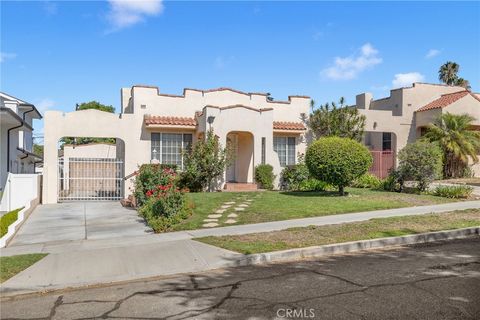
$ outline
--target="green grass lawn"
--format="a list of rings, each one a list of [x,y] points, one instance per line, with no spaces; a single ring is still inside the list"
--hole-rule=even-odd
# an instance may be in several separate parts
[[[258,253],[305,247],[379,238],[390,237],[469,227],[480,226],[480,209],[472,209],[445,213],[400,217],[372,219],[368,221],[342,224],[338,225],[314,226],[295,228],[279,231],[242,235],[235,236],[207,237],[195,239],[202,242],[230,250],[246,254]]]
[[[24,255],[19,255],[3,257],[0,257],[0,283],[4,282],[18,273],[24,270],[35,263],[47,255],[48,254],[22,254]]]
[[[453,200],[434,196],[386,192],[367,189],[346,188],[350,195],[342,197],[334,192],[275,192],[271,191],[234,193],[227,192],[209,193],[188,193],[187,197],[194,207],[192,216],[174,227],[173,230],[185,230],[201,228],[204,219],[211,214],[225,202],[234,201],[238,203],[243,199],[253,199],[251,205],[239,214],[237,224],[246,224],[299,218],[330,215],[346,213],[424,205],[445,203]]]
[[[8,227],[17,220],[18,216],[18,212],[22,210],[24,208],[23,207],[11,211],[6,213],[1,217],[0,218],[0,237],[3,237],[8,231]]]

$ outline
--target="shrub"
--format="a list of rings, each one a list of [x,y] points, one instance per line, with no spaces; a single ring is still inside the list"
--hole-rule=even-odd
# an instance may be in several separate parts
[[[208,188],[208,192],[212,190],[212,182],[223,174],[225,170],[232,160],[232,153],[226,148],[222,148],[220,143],[212,130],[209,130],[205,139],[198,140],[193,146],[192,149],[184,154],[184,169],[181,175],[180,181],[181,185],[188,188],[192,191],[195,192],[201,191]]]
[[[378,188],[382,183],[382,181],[376,176],[369,173],[367,173],[363,175],[354,180],[351,186],[357,188]]]
[[[341,195],[344,195],[344,188],[350,184],[354,180],[367,172],[372,163],[372,158],[367,148],[361,144],[351,139],[336,137],[327,137],[319,139],[309,146],[306,153],[306,163],[311,175],[319,180],[324,181],[337,187]]]
[[[442,168],[442,150],[436,145],[426,141],[418,141],[414,143],[409,144],[400,151],[398,156],[399,160],[398,172],[404,181],[412,180],[416,182],[416,188],[421,191],[426,190],[428,186],[432,181],[441,176]]]
[[[472,194],[473,190],[474,189],[470,186],[466,186],[461,185],[457,186],[438,186],[433,190],[432,194],[437,196],[449,198],[453,198],[457,199],[460,198],[467,198]]]
[[[147,191],[152,190],[160,185],[166,185],[172,182],[176,175],[175,171],[176,167],[175,165],[157,164],[142,164],[136,174],[134,185],[135,190],[134,195],[138,206],[142,206],[146,202],[147,198],[146,195]]]
[[[8,227],[18,219],[18,212],[24,208],[20,208],[15,210],[14,210],[7,213],[0,217],[0,237],[3,237],[8,231]]]
[[[300,185],[308,179],[310,175],[307,167],[304,163],[300,163],[295,165],[291,165],[284,168],[281,173],[281,181],[282,189],[289,190],[300,190]]]
[[[331,189],[331,186],[327,183],[323,181],[318,180],[314,178],[309,178],[305,180],[301,182],[300,182],[299,186],[297,190],[302,191],[325,191]]]
[[[271,190],[274,188],[273,183],[275,179],[275,175],[273,173],[273,168],[271,165],[267,164],[260,164],[255,167],[255,179],[258,184],[260,184],[260,187],[264,189]]]
[[[383,179],[379,185],[376,189],[379,190],[387,191],[392,192],[400,192],[403,190],[404,186],[404,181],[403,181],[401,176],[397,170],[391,170],[387,178]]]

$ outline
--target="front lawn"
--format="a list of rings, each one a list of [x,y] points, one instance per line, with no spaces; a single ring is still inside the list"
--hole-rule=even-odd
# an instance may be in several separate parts
[[[348,196],[341,197],[335,192],[275,192],[271,191],[236,193],[225,192],[215,193],[191,193],[187,194],[188,199],[193,206],[193,212],[192,216],[173,227],[172,230],[185,230],[201,228],[208,215],[213,213],[224,203],[234,201],[238,204],[248,199],[252,200],[249,206],[238,212],[233,211],[233,207],[228,209],[226,213],[220,218],[219,224],[221,227],[228,213],[234,212],[238,215],[236,224],[247,224],[281,220],[330,215],[355,212],[437,204],[450,202],[453,200],[429,195],[422,195],[375,191],[368,189],[347,188]]]
[[[0,283],[4,282],[18,273],[24,270],[40,260],[48,254],[24,254],[22,255],[8,256],[4,257],[0,257]]]
[[[8,231],[8,227],[17,220],[18,216],[18,212],[23,209],[23,207],[18,209],[9,212],[0,217],[0,237],[3,237]]]
[[[429,232],[478,226],[480,225],[480,208],[445,213],[387,218],[372,219],[368,221],[342,224],[338,225],[314,226],[286,229],[288,230],[251,234],[234,236],[208,237],[194,239],[202,242],[230,250],[246,254],[258,253],[330,244],[387,237],[391,237]]]

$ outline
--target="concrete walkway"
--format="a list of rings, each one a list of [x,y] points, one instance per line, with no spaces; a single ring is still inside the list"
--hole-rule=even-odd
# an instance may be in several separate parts
[[[14,295],[38,291],[130,280],[155,276],[202,271],[235,265],[237,260],[242,255],[194,241],[189,239],[211,235],[229,235],[280,230],[291,227],[345,223],[366,220],[374,218],[408,215],[417,215],[435,212],[480,208],[480,201],[469,201],[438,205],[376,211],[282,221],[179,232],[137,237],[77,241],[57,244],[52,243],[18,246],[14,246],[0,250],[1,256],[33,252],[49,252],[50,254],[39,262],[2,284],[0,291],[2,295]]]

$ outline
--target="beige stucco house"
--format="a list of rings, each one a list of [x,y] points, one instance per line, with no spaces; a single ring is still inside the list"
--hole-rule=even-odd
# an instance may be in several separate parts
[[[423,83],[415,83],[410,87],[391,90],[389,97],[374,100],[371,93],[363,93],[356,96],[356,106],[362,114],[366,115],[366,131],[364,142],[370,149],[379,151],[392,150],[394,154],[410,143],[422,136],[424,129],[442,113],[462,114],[466,113],[475,118],[473,125],[475,130],[480,130],[480,95],[468,91],[461,87]],[[480,164],[474,164],[472,168],[476,176],[480,176]]]
[[[62,137],[105,137],[117,139],[116,154],[124,161],[123,175],[127,176],[135,171],[141,164],[154,162],[176,164],[181,169],[183,165],[182,150],[199,139],[211,128],[224,146],[230,144],[235,151],[235,160],[218,182],[218,188],[255,187],[254,172],[255,166],[262,163],[271,164],[278,179],[283,166],[296,163],[298,155],[304,153],[310,136],[305,123],[308,116],[310,105],[310,98],[305,96],[289,96],[287,101],[274,101],[266,93],[248,93],[228,88],[221,88],[209,90],[184,89],[182,95],[163,94],[157,87],[137,85],[130,88],[121,89],[121,107],[120,114],[114,114],[93,110],[84,110],[67,113],[55,111],[47,111],[45,115],[45,147],[43,197],[44,203],[55,203],[58,199],[59,167],[57,156],[57,144]],[[122,196],[128,195],[131,181],[127,179],[122,185]]]

